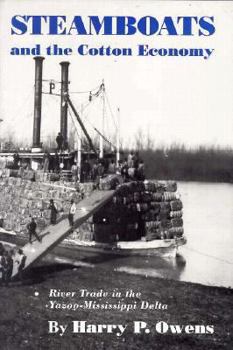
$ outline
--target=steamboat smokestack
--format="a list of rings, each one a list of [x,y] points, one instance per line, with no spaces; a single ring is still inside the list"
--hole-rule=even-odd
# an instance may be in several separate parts
[[[44,57],[43,57],[37,56],[39,57],[34,57],[35,61],[35,80],[34,101],[34,112],[33,133],[33,148],[40,148],[41,146],[40,140],[41,124],[41,115],[42,95],[42,79],[43,63]]]
[[[66,61],[64,61],[60,63],[61,67],[61,98],[60,117],[60,131],[63,137],[65,144],[67,141],[67,131],[68,127],[67,118],[67,109],[66,96],[68,93],[68,87],[69,83],[68,79],[69,65],[70,63]]]

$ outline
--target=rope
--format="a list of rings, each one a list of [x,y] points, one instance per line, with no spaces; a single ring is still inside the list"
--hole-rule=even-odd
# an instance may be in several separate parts
[[[115,146],[111,143],[112,142],[108,140],[95,126],[87,119],[86,118],[86,122],[90,123],[89,124],[94,130],[95,131],[108,143],[113,147],[116,148],[116,146]],[[69,108],[68,107],[68,111],[72,118],[73,118],[70,112]]]
[[[69,94],[82,94],[89,93],[89,94],[94,92],[94,91],[98,89],[97,93],[100,89],[101,87],[101,85],[99,85],[94,88],[90,90],[82,91],[77,91],[69,92]]]
[[[108,105],[111,116],[116,129],[118,129],[117,124],[115,120],[114,114],[113,114],[109,100],[107,94],[105,90],[105,92],[106,100]]]
[[[225,260],[221,258],[208,254],[206,254],[195,249],[187,247],[188,246],[183,246],[183,250],[184,249],[191,251],[192,251],[199,254],[200,255],[204,256],[220,261],[228,264],[233,265],[233,263],[227,260]]]
[[[79,115],[82,112],[83,119],[90,124],[91,127],[112,147],[116,149],[116,146],[112,144],[112,142],[101,133],[88,119],[88,114],[84,115],[83,116],[83,111],[87,109],[92,103],[94,101],[96,101],[97,97],[99,97],[101,92],[103,93],[102,96],[106,99],[107,103],[115,128],[117,129],[116,121],[115,120],[110,104],[108,97],[106,93],[105,89],[103,89],[103,83],[100,84],[102,85],[99,85],[92,89],[87,91],[79,91],[69,92],[69,94],[80,94],[89,93],[91,96],[91,100],[89,100],[83,105],[79,108],[74,107],[79,111]],[[79,138],[80,138],[77,127],[69,108],[68,107],[68,112],[70,116],[72,122],[75,128]],[[42,94],[58,97],[62,96],[61,95],[56,93],[42,92]],[[52,81],[44,78],[43,80],[43,81],[48,82]],[[54,80],[51,80],[56,83],[61,83]],[[106,127],[109,127],[108,123]],[[44,102],[47,104],[47,101]],[[93,92],[96,91],[95,93]],[[106,112],[106,107],[105,110]]]
[[[116,149],[116,146],[115,146],[101,133],[97,128],[93,127],[96,132],[108,143],[113,147]]]
[[[29,107],[29,100],[31,105],[31,96],[33,92],[34,88],[33,86],[29,91],[30,92],[26,95],[25,99],[24,99],[22,104],[18,110],[17,114],[18,113],[20,115],[22,110],[26,111],[25,110]],[[30,115],[29,114],[29,110],[28,113],[25,113],[26,116]],[[26,109],[25,107],[26,105]],[[30,113],[31,115],[31,112]]]
[[[42,92],[42,94],[53,96],[57,96],[55,97],[59,96],[60,98],[61,94],[53,93],[46,92]]]
[[[80,137],[77,126],[75,122],[72,114],[71,113],[69,108],[68,107],[68,112],[70,116],[70,117],[75,129],[79,139],[81,139],[81,135]]]
[[[53,79],[42,79],[43,82],[50,82],[57,83],[61,83],[61,81],[57,81]]]

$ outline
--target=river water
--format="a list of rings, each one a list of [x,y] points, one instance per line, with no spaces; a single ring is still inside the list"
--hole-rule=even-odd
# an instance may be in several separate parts
[[[227,184],[199,183],[189,182],[189,183],[179,183],[179,190],[182,196],[184,207],[184,224],[186,236],[188,240],[187,245],[180,249],[181,254],[186,258],[186,265],[180,277],[180,280],[196,282],[204,284],[229,287],[233,287],[233,185]]]
[[[146,257],[147,258],[135,257],[130,257],[107,261],[102,262],[103,267],[113,268],[118,271],[155,277],[159,277],[199,283],[207,285],[223,286],[233,288],[233,185],[227,184],[188,182],[179,182],[178,188],[182,198],[184,209],[184,223],[185,235],[187,238],[187,244],[179,249],[180,256],[176,259],[172,258]]]

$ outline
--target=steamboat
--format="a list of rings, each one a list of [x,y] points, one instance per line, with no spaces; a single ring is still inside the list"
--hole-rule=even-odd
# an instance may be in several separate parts
[[[41,124],[43,85],[43,57],[35,57],[34,117],[33,122],[33,140],[31,150],[0,150],[0,189],[1,193],[0,210],[0,242],[9,246],[21,246],[27,258],[25,269],[52,251],[54,255],[78,259],[80,251],[90,254],[107,254],[124,256],[133,255],[163,255],[176,256],[178,247],[187,243],[184,235],[182,214],[182,203],[175,181],[149,181],[144,178],[143,162],[139,160],[137,153],[129,155],[127,160],[120,149],[119,126],[116,132],[116,147],[104,134],[104,127],[100,130],[93,127],[99,138],[99,149],[95,146],[82,118],[72,102],[69,91],[69,62],[61,62],[61,73],[60,104],[60,128],[57,140],[57,149],[44,150],[41,140]],[[27,223],[32,215],[35,219],[42,242],[34,241],[31,244],[27,243]],[[73,149],[69,149],[68,134],[68,113],[72,114],[73,125],[78,137]],[[104,81],[96,90],[89,93],[88,101],[101,97],[104,105],[106,105],[106,96]],[[67,218],[71,198],[76,204],[73,226],[69,225]],[[54,202],[57,210],[56,221],[51,224],[49,205],[51,198]],[[48,94],[53,95],[55,86],[54,81],[50,80]],[[109,144],[110,152],[104,149],[105,144]],[[85,138],[85,143],[80,136],[80,130]]]

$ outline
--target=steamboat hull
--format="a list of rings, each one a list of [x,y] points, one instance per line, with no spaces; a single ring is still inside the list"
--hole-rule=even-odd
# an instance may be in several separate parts
[[[100,243],[93,241],[83,241],[78,239],[74,240],[66,239],[51,251],[52,255],[72,259],[78,259],[86,253],[88,256],[92,255],[101,254],[121,256],[129,256],[133,255],[138,256],[176,256],[179,246],[186,244],[186,237],[179,237],[181,238],[160,240],[144,241],[140,240],[136,241],[121,241],[113,243]],[[14,246],[23,246],[27,242],[27,238],[22,236],[20,237],[14,234],[15,233],[0,232],[0,242],[5,245]]]

